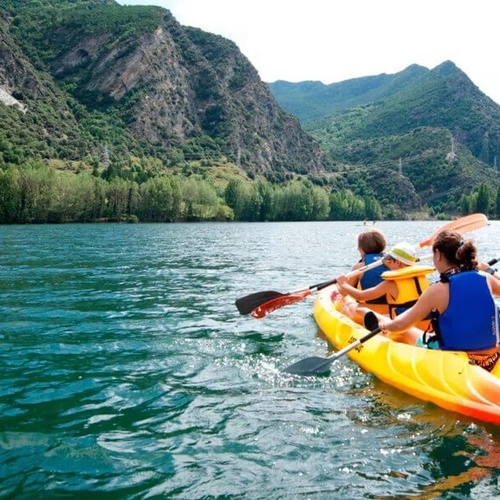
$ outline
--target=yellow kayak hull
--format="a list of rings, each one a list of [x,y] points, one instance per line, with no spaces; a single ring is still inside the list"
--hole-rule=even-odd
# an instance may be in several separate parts
[[[373,374],[382,381],[422,400],[431,402],[443,408],[484,421],[500,424],[500,361],[491,373],[470,363],[466,353],[433,350],[393,341],[379,334],[349,352],[348,356],[366,371]],[[336,289],[334,285],[319,292],[314,305],[314,319],[327,338],[336,348],[341,349],[367,334],[367,330],[340,312],[330,297]]]

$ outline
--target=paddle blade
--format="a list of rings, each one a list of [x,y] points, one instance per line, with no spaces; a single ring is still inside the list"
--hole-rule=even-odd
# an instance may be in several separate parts
[[[308,375],[317,375],[322,374],[328,371],[331,364],[336,358],[328,358],[316,357],[312,357],[306,358],[291,365],[282,371],[290,374],[307,376]]]
[[[437,236],[442,232],[446,230],[454,230],[462,234],[468,232],[476,230],[488,226],[488,219],[483,213],[475,213],[451,221],[439,229],[429,238],[419,243],[420,247],[428,246],[432,245]]]
[[[289,373],[299,375],[315,375],[325,373],[331,363],[359,346],[379,333],[380,333],[381,329],[377,327],[371,332],[347,345],[341,350],[326,358],[314,357],[307,358],[287,367],[282,371]],[[374,314],[375,319],[369,316],[368,321],[379,324]]]
[[[274,291],[264,291],[251,294],[240,298],[235,301],[236,306],[241,315],[246,315],[251,313],[255,309],[259,306],[273,299],[283,296],[284,294]]]
[[[304,291],[291,294],[281,295],[281,296],[268,301],[251,311],[251,316],[258,319],[262,318],[266,316],[272,312],[282,307],[301,301],[306,297],[311,294],[311,290],[304,290]]]
[[[452,227],[449,229],[453,229],[460,233],[463,233],[474,230],[479,229],[488,225],[488,220],[485,214],[481,213],[475,213],[455,220],[451,222]]]
[[[363,318],[363,322],[364,326],[366,329],[371,331],[377,329],[379,325],[378,319],[376,315],[373,311],[367,311],[364,316]]]

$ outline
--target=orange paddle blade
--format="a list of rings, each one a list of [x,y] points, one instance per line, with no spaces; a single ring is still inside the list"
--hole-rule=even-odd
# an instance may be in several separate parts
[[[256,308],[250,313],[252,317],[260,319],[266,316],[275,310],[285,306],[291,304],[298,302],[302,300],[311,294],[311,290],[308,289],[304,291],[293,294],[284,295],[280,297],[273,299],[263,304]]]
[[[419,247],[429,246],[432,245],[437,236],[442,232],[446,230],[454,230],[462,234],[468,232],[476,230],[488,226],[488,219],[483,213],[474,213],[451,221],[440,228],[429,238],[419,243]]]

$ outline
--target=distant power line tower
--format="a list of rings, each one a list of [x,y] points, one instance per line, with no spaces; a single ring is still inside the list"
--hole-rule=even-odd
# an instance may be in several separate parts
[[[104,170],[105,169],[107,169],[109,165],[109,149],[107,145],[105,145],[103,149],[102,156],[102,161]]]
[[[452,162],[454,161],[456,157],[455,148],[455,144],[453,136],[451,136],[451,151],[447,154],[446,159],[447,161]]]

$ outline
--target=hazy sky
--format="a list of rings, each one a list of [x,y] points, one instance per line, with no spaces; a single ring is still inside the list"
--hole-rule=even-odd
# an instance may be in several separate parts
[[[167,8],[182,25],[191,26],[226,37],[234,42],[257,70],[264,82],[318,80],[328,84],[354,78],[402,71],[411,64],[417,64],[430,69],[450,59],[487,95],[500,105],[500,2],[493,0],[302,0],[118,0],[119,4],[157,5]]]

